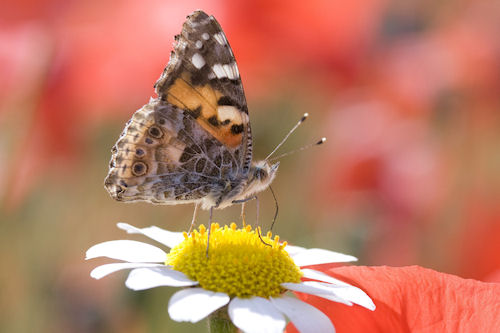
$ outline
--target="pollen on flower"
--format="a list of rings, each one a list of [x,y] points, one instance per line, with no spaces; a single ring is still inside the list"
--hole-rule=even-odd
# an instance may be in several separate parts
[[[199,282],[200,287],[208,290],[225,293],[232,297],[244,297],[259,296],[263,297],[278,296],[284,291],[280,283],[289,282],[299,283],[302,274],[299,268],[284,249],[286,244],[279,244],[279,236],[275,236],[273,241],[271,232],[261,238],[257,230],[248,225],[238,230],[235,223],[222,227],[215,223],[211,227],[208,258],[206,253],[207,245],[207,229],[202,225],[188,236],[179,244],[171,250],[165,263],[182,272],[192,279]]]

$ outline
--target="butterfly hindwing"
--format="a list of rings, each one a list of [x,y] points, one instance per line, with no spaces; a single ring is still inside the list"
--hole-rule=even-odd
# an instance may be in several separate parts
[[[215,140],[190,116],[175,106],[159,100],[153,100],[138,111],[127,124],[120,138],[113,148],[113,153],[110,165],[110,171],[105,181],[106,188],[115,199],[122,201],[147,201],[155,203],[166,203],[174,204],[180,201],[191,202],[207,196],[211,191],[220,192],[224,184],[219,180],[226,178],[229,173],[236,173],[239,168],[237,160],[219,143]]]

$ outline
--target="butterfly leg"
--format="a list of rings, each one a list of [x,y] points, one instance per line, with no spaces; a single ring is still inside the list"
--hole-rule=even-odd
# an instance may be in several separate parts
[[[208,260],[209,246],[210,242],[211,226],[212,224],[213,208],[218,206],[213,206],[211,207],[210,208],[209,218],[208,229],[207,243],[206,252],[206,256]]]
[[[239,200],[235,200],[231,202],[234,204],[241,203],[242,205],[242,213],[243,223],[244,221],[244,207],[245,203],[251,200],[256,200],[256,227],[258,235],[261,241],[266,245],[270,246],[272,245],[267,243],[262,239],[259,223],[259,201],[257,196],[253,196],[251,197]]]
[[[259,200],[257,196],[254,196],[254,198],[256,202],[256,227],[258,235],[262,243],[268,246],[273,246],[264,241],[261,234],[261,228],[259,224]]]
[[[259,228],[260,228],[259,223],[259,209],[260,205],[259,204],[259,200],[257,196],[255,196],[256,206],[256,227]]]
[[[262,243],[268,246],[272,246],[273,245],[269,244],[263,240],[261,233],[261,228],[259,225],[259,201],[257,196],[255,196],[256,204],[256,227],[258,235]]]
[[[250,201],[255,199],[257,202],[257,226],[258,224],[258,209],[259,211],[258,204],[258,200],[257,196],[253,196],[244,199],[238,200],[234,200],[233,199],[232,204],[242,204],[241,216],[243,224],[243,226],[246,226],[245,219],[245,208],[246,202]]]
[[[275,212],[272,223],[270,229],[270,231],[272,231],[278,215],[279,209],[278,201],[274,192],[271,186],[269,186],[269,188],[271,192],[275,202]]]
[[[188,235],[191,235],[191,233],[194,227],[197,214],[199,205],[197,202],[194,207],[194,210],[192,219],[190,227],[188,233]]]
[[[243,227],[247,226],[246,225],[245,218],[245,208],[246,202],[242,202],[241,209],[241,216],[240,214],[242,221]]]

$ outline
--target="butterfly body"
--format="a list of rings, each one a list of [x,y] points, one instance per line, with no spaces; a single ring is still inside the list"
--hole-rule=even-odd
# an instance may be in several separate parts
[[[252,162],[252,138],[247,106],[239,73],[232,51],[222,30],[215,19],[201,11],[196,11],[185,21],[181,34],[175,37],[176,41],[169,63],[154,87],[158,96],[135,112],[127,124],[112,150],[110,169],[105,181],[105,187],[113,198],[120,201],[144,201],[160,204],[196,203],[205,209],[227,207],[235,202],[247,199],[268,187],[275,176],[279,164],[270,165],[267,161]]]

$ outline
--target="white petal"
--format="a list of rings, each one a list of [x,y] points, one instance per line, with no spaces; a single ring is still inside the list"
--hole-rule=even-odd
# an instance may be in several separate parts
[[[304,268],[305,269],[301,269],[301,271],[304,275],[303,276],[307,278],[321,281],[330,283],[341,286],[351,286],[345,282],[342,281],[332,277],[320,271]]]
[[[179,232],[173,232],[159,228],[155,226],[144,228],[138,228],[133,226],[126,223],[121,222],[117,224],[118,228],[126,231],[130,234],[142,234],[171,248],[172,248],[181,243],[184,239],[183,233]]]
[[[344,254],[323,249],[314,248],[312,249],[297,250],[298,246],[289,253],[296,265],[301,266],[323,264],[327,263],[344,262],[348,262],[357,261],[357,258],[349,255]],[[284,248],[287,250],[288,246]]]
[[[293,323],[299,332],[304,333],[331,332],[335,332],[335,328],[329,318],[322,312],[313,306],[292,297],[282,296],[283,297],[270,298],[271,303],[288,317]]]
[[[299,283],[283,283],[280,285],[287,289],[299,292],[301,292],[317,296],[337,302],[345,304],[350,306],[353,304],[349,301],[344,299],[339,296],[334,292],[332,287],[326,287],[318,283],[320,282],[310,281]],[[338,289],[345,287],[336,287],[335,290]]]
[[[193,323],[197,322],[228,303],[230,299],[228,295],[224,293],[210,291],[200,288],[187,288],[189,289],[184,289],[175,293],[170,299],[168,307],[168,312],[171,318],[176,321],[188,321]]]
[[[86,260],[100,257],[104,257],[131,262],[165,262],[167,254],[162,250],[152,245],[140,242],[129,240],[116,240],[102,243],[92,246],[86,253]]]
[[[293,256],[300,252],[307,251],[307,249],[303,247],[297,246],[295,246],[287,244],[285,248],[285,250],[290,254],[288,255]]]
[[[120,270],[144,267],[154,267],[163,266],[162,264],[142,263],[113,263],[109,264],[102,265],[97,267],[91,271],[90,276],[95,279],[99,279],[110,274]]]
[[[191,286],[199,283],[190,279],[183,273],[164,266],[165,267],[147,268],[138,268],[131,271],[125,283],[128,288],[135,290],[142,290],[162,286],[175,286],[173,287]]]
[[[376,308],[375,305],[371,299],[365,292],[358,288],[341,281],[319,271],[308,269],[303,269],[301,270],[304,274],[304,277],[317,280],[323,281],[329,284],[323,283],[323,285],[333,284],[335,286],[339,286],[343,288],[335,288],[334,293],[342,298],[364,307],[373,311]]]
[[[259,297],[255,297],[242,299],[236,297],[229,303],[228,312],[231,319],[235,326],[245,332],[254,332],[258,333],[263,332],[282,332],[286,324],[283,314],[276,309],[270,302],[269,300]]]

